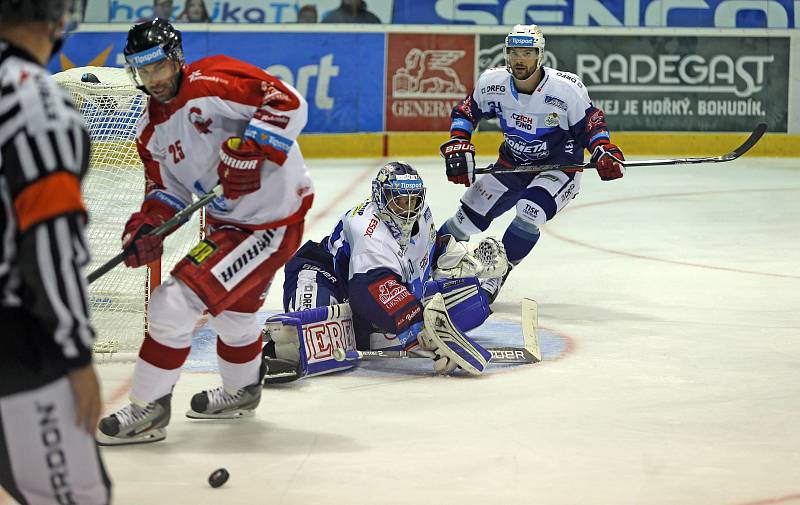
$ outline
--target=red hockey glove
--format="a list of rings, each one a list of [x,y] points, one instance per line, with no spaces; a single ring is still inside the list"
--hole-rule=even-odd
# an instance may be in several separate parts
[[[456,184],[463,184],[468,187],[474,182],[475,178],[474,170],[475,166],[474,156],[475,152],[475,147],[468,140],[456,138],[452,138],[440,146],[441,155],[445,158],[446,168],[446,173],[448,180]]]
[[[222,144],[220,154],[220,162],[218,166],[218,175],[223,188],[223,195],[229,199],[235,199],[261,189],[261,167],[265,158],[265,154],[261,150],[256,142],[251,139],[243,139],[236,137],[231,137]]]
[[[126,266],[136,268],[160,259],[163,251],[163,236],[145,235],[162,224],[163,220],[158,215],[136,212],[130,217],[125,226],[122,238],[122,247],[125,252],[124,261]]]
[[[602,180],[607,181],[622,178],[624,174],[624,166],[616,160],[625,161],[621,150],[614,144],[608,143],[599,145],[594,150],[592,156],[591,161],[596,164],[598,174]]]

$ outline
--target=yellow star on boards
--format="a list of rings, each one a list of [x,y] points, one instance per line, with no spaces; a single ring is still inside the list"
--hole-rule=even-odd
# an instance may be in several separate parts
[[[86,64],[80,66],[106,66],[106,62],[110,53],[113,48],[113,44],[108,46],[108,47]],[[72,69],[78,66],[66,56],[63,50],[59,55],[59,56],[62,67],[62,71]]]

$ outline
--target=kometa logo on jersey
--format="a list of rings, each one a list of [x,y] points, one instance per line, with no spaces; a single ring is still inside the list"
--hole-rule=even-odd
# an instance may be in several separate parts
[[[548,148],[547,142],[537,139],[531,140],[527,140],[515,135],[506,135],[505,142],[515,155],[530,159],[542,159],[550,155]]]

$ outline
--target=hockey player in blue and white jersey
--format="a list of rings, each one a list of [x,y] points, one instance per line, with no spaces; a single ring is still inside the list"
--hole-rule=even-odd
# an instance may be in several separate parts
[[[504,234],[502,241],[512,268],[530,253],[540,236],[539,227],[552,218],[579,193],[582,173],[578,172],[551,171],[540,173],[509,173],[474,176],[474,146],[469,140],[480,119],[499,118],[504,140],[499,149],[498,165],[507,166],[583,163],[584,148],[590,152],[602,180],[611,180],[623,177],[622,151],[611,142],[603,111],[593,106],[586,89],[576,75],[543,66],[545,38],[537,25],[516,25],[505,39],[506,68],[487,69],[479,78],[473,90],[452,112],[451,139],[442,144],[441,153],[445,159],[447,177],[451,181],[468,187],[454,216],[447,220],[439,231],[462,241],[488,228],[492,220],[514,207],[516,215]],[[483,287],[495,298],[505,277],[484,282]]]
[[[418,347],[433,352],[435,371],[447,374],[458,367],[474,374],[480,373],[489,358],[488,352],[462,333],[482,324],[489,314],[488,295],[479,288],[478,276],[485,278],[503,276],[507,265],[502,247],[495,239],[486,239],[473,251],[449,237],[439,237],[429,208],[425,203],[425,188],[421,178],[414,168],[403,162],[391,162],[380,169],[372,184],[372,197],[345,213],[328,236],[319,243],[308,241],[285,266],[284,307],[287,314],[280,317],[288,331],[289,362],[297,366],[298,341],[300,349],[299,375],[311,375],[342,369],[343,365],[331,359],[331,347],[365,350],[409,350]],[[352,316],[355,341],[327,342],[327,336],[303,339],[303,325],[319,321],[326,313],[307,309],[330,306],[348,301]],[[424,328],[425,304],[435,293],[441,293],[446,301],[449,328]],[[274,371],[276,363],[268,357],[286,359],[280,335],[271,333],[272,343],[265,347],[268,366]]]

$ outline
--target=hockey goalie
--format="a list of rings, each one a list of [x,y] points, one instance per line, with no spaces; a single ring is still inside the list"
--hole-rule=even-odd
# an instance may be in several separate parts
[[[372,183],[371,198],[347,211],[339,220],[331,233],[319,242],[307,241],[286,265],[283,301],[285,313],[267,320],[264,356],[268,369],[267,382],[279,382],[349,368],[353,364],[334,360],[333,350],[425,350],[432,357],[435,371],[445,375],[459,368],[474,376],[481,373],[492,355],[464,333],[482,324],[489,315],[489,295],[482,285],[505,274],[508,266],[502,245],[494,239],[486,238],[471,250],[465,243],[437,233],[430,208],[425,201],[426,190],[422,178],[412,166],[395,160],[380,168]]]

